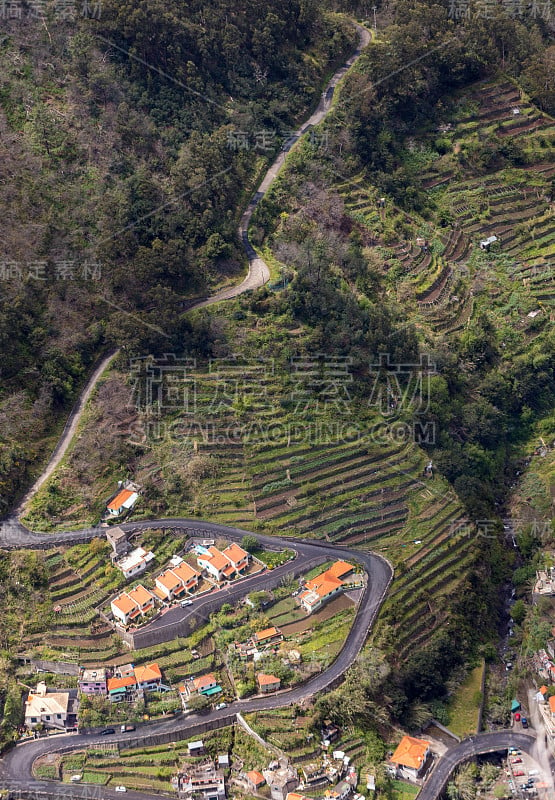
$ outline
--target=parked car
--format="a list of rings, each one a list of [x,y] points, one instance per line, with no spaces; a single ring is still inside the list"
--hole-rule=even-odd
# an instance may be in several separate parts
[[[522,763],[522,758],[518,757],[512,757],[511,756],[510,761],[512,764]]]
[[[125,732],[135,731],[136,727],[135,725],[129,724],[122,724],[120,730],[122,733]]]
[[[527,718],[523,716],[521,719],[522,727],[524,728],[528,728],[528,722]]]
[[[514,715],[514,720],[518,722],[519,721],[521,720],[521,714],[518,712],[517,711]]]
[[[73,782],[80,782],[82,779],[82,774],[75,774],[71,776],[70,781]]]
[[[227,703],[223,702],[222,702],[215,706],[215,710],[219,710],[227,708]]]
[[[180,605],[183,607],[189,606],[193,604],[193,601],[189,599],[181,601]]]
[[[115,791],[118,792],[123,793],[127,791],[126,787],[122,785],[119,785],[115,787]]]
[[[99,735],[106,735],[115,734],[115,732],[116,732],[114,728],[107,728],[103,730],[101,730]]]
[[[517,770],[515,770],[513,774],[514,774],[515,777],[520,777],[525,775],[525,772],[521,769]]]

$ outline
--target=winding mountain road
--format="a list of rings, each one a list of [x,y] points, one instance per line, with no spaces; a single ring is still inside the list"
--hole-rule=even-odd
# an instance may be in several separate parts
[[[248,272],[244,280],[238,285],[222,289],[211,296],[207,298],[191,302],[187,307],[187,312],[232,299],[242,294],[260,288],[270,280],[270,270],[265,261],[258,256],[248,237],[248,228],[255,208],[275,180],[286,159],[287,153],[306,131],[323,120],[331,109],[333,91],[345,74],[358,59],[362,51],[371,42],[371,33],[360,24],[354,22],[359,38],[357,49],[341,68],[336,71],[324,89],[319,104],[308,120],[295,131],[288,140],[287,151],[280,152],[266,173],[241,218],[238,230],[238,236],[243,245],[248,261]],[[14,512],[17,518],[25,515],[30,501],[44,483],[53,473],[64,456],[77,429],[87,402],[92,394],[97,383],[119,353],[117,348],[104,357],[91,376],[79,398],[71,411],[62,435],[45,468],[25,495]]]
[[[326,670],[298,687],[268,696],[236,701],[224,709],[200,716],[194,715],[142,726],[138,731],[110,736],[109,743],[125,743],[126,747],[140,746],[146,736],[150,742],[185,739],[200,724],[209,720],[216,727],[230,724],[238,712],[245,713],[299,704],[339,681],[358,656],[394,575],[389,563],[380,556],[315,541],[286,539],[256,535],[262,545],[292,548],[296,553],[296,560],[271,571],[248,579],[195,601],[192,607],[174,608],[144,627],[144,635],[167,634],[167,627],[180,626],[189,618],[205,617],[225,602],[236,601],[251,590],[274,587],[287,573],[299,574],[314,565],[338,557],[355,561],[363,566],[368,577],[353,624],[341,652]],[[32,763],[40,755],[108,743],[104,736],[69,734],[20,743],[0,760],[0,786],[16,792],[20,797],[31,795],[43,798],[119,798],[119,794],[110,788],[62,784],[35,780],[32,775]],[[0,547],[5,549],[54,547],[89,540],[104,533],[100,527],[50,534],[29,531],[19,520],[33,496],[54,471],[65,454],[76,431],[86,404],[99,380],[120,351],[114,351],[105,356],[95,369],[69,417],[61,437],[47,465],[10,518],[3,521],[0,527]],[[334,89],[371,39],[370,33],[357,23],[359,42],[357,50],[329,82],[314,113],[290,138],[269,169],[241,218],[239,232],[249,263],[248,275],[239,285],[221,290],[210,297],[193,303],[188,311],[228,300],[264,285],[270,278],[269,266],[257,255],[248,238],[248,229],[254,210],[277,176],[291,148],[308,129],[322,121],[330,109]],[[533,754],[536,746],[534,736],[503,731],[495,734],[486,734],[461,742],[441,759],[419,796],[419,800],[435,800],[455,766],[475,754],[515,745]],[[249,532],[215,523],[178,518],[124,523],[121,527],[128,531],[152,528],[169,528],[189,532],[192,536],[197,531],[238,541]],[[161,797],[129,790],[125,796],[131,800]]]

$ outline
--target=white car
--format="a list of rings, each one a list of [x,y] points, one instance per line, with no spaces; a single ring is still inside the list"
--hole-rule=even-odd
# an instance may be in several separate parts
[[[115,791],[119,793],[124,793],[127,791],[126,787],[122,785],[119,785],[115,787]]]
[[[181,607],[189,606],[193,604],[193,601],[189,599],[188,600],[184,600],[180,602]]]
[[[227,708],[227,703],[223,702],[222,702],[215,706],[215,710],[219,710]]]

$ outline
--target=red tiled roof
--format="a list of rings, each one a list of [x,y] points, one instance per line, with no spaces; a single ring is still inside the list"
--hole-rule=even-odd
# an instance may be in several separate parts
[[[261,673],[257,675],[257,679],[259,686],[266,686],[271,685],[276,683],[280,684],[280,679],[273,675],[270,675]]]
[[[108,509],[116,511],[122,507],[123,503],[127,501],[135,492],[127,489],[123,489],[125,490],[120,491],[107,506]]]
[[[255,770],[247,772],[247,777],[255,786],[259,786],[265,783],[265,780],[262,774]]]
[[[135,676],[138,683],[160,680],[162,678],[162,674],[158,665],[156,662],[142,666],[135,667]]]
[[[408,736],[404,736],[392,756],[390,761],[404,766],[418,770],[422,765],[426,752],[430,745],[428,741],[418,739]]]
[[[121,678],[109,678],[107,682],[107,687],[109,692],[117,689],[124,688],[136,685],[136,680],[134,676],[129,676]]]
[[[242,559],[248,558],[248,553],[236,543],[232,543],[223,551],[224,555],[228,558],[235,564],[239,563]]]
[[[281,635],[281,632],[275,627],[271,627],[257,632],[254,635],[254,640],[259,641]]]

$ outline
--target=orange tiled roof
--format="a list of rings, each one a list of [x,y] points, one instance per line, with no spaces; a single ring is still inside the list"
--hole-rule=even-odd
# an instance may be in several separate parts
[[[320,597],[324,597],[339,587],[343,585],[343,582],[338,578],[330,575],[326,572],[325,572],[313,579],[306,581],[306,587],[310,590],[316,592]]]
[[[116,689],[124,688],[136,685],[136,680],[134,676],[128,676],[120,678],[109,678],[107,682],[107,687],[109,692]]]
[[[162,674],[158,665],[156,662],[142,666],[135,667],[135,677],[138,683],[156,680],[160,680],[162,678]]]
[[[156,578],[156,582],[171,592],[181,584],[181,579],[171,569],[167,569]]]
[[[223,551],[224,555],[228,558],[235,564],[244,559],[244,558],[248,558],[248,553],[236,543],[232,543]]]
[[[258,641],[262,641],[264,639],[271,638],[275,636],[280,635],[280,631],[275,627],[272,627],[259,631],[254,634],[254,638]]]
[[[263,784],[265,780],[262,774],[255,770],[247,772],[247,778],[256,786]]]
[[[280,683],[280,679],[273,675],[270,675],[261,673],[257,675],[257,679],[259,686],[266,686],[271,685],[276,683]]]
[[[543,694],[546,694],[548,690],[548,687],[544,685],[543,685],[539,688],[539,692]]]
[[[400,765],[415,769],[419,769],[423,763],[426,752],[430,745],[427,741],[408,736],[404,736],[392,756],[391,761]]]
[[[120,491],[107,506],[108,509],[117,511],[135,492],[127,489],[123,489],[125,490]]]
[[[181,579],[184,583],[188,583],[192,578],[200,576],[200,573],[187,563],[184,561],[178,567],[172,568],[172,572]]]
[[[209,553],[198,557],[202,560],[206,560],[210,561],[213,567],[218,570],[223,570],[227,566],[229,566],[229,562],[223,554],[223,553],[213,546],[210,546],[208,549]]]
[[[124,614],[127,615],[136,608],[136,602],[126,593],[122,593],[121,595],[115,598],[111,603]]]
[[[549,696],[549,703],[550,711],[555,714],[555,696],[551,696],[550,698]]]
[[[143,586],[140,584],[133,589],[128,592],[128,596],[133,600],[134,600],[142,606],[148,602],[152,602],[153,598],[152,594]]]
[[[336,561],[325,573],[323,573],[336,578],[340,578],[353,570],[353,566],[345,561]]]
[[[216,683],[216,680],[214,674],[210,673],[209,674],[197,677],[193,680],[193,684],[196,690],[199,691],[207,686],[209,686]]]

